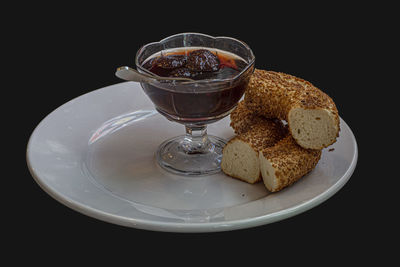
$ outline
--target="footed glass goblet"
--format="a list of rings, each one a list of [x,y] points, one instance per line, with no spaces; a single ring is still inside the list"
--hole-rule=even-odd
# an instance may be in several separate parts
[[[160,145],[156,153],[156,158],[159,165],[166,170],[175,174],[190,176],[196,176],[216,173],[220,171],[220,164],[222,156],[222,151],[226,141],[221,138],[207,134],[207,124],[215,122],[228,115],[235,107],[243,95],[251,75],[254,70],[255,57],[249,46],[243,42],[229,37],[215,37],[198,33],[181,33],[166,38],[160,41],[147,44],[140,48],[136,54],[135,63],[138,71],[147,75],[157,76],[157,80],[147,83],[141,83],[142,88],[153,103],[157,111],[171,121],[183,124],[186,130],[185,134],[165,141]],[[159,78],[166,77],[183,77],[193,79],[188,81],[176,80],[163,80]]]

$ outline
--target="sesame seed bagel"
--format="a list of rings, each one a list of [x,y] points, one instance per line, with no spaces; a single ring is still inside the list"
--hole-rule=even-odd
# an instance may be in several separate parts
[[[276,72],[256,69],[253,74],[246,90],[244,101],[249,113],[265,116],[267,118],[275,118],[287,121],[291,135],[301,147],[309,149],[321,149],[334,143],[339,135],[340,126],[338,112],[334,102],[329,96],[308,82],[299,78],[287,74]]]
[[[299,180],[301,178],[306,174],[315,168],[321,156],[321,150],[306,149],[299,146],[290,134],[273,146],[266,148],[259,152],[259,162],[262,179],[267,189],[272,192],[277,192]]]
[[[250,183],[254,183],[260,181],[261,177],[267,189],[272,192],[276,192],[292,184],[309,172],[316,166],[321,156],[321,150],[306,149],[299,146],[288,131],[288,127],[278,120],[267,119],[254,113],[248,109],[243,100],[230,115],[231,121],[231,126],[238,135],[229,141],[224,149],[221,167],[223,171],[229,175]],[[258,159],[256,156],[258,151]]]
[[[288,133],[287,129],[280,121],[262,118],[259,119],[242,123],[240,126],[246,125],[246,131],[244,128],[240,128],[240,134],[231,139],[225,146],[223,150],[223,154],[221,164],[221,168],[224,173],[230,176],[252,184],[261,181],[261,176],[259,160],[259,151],[274,145]]]

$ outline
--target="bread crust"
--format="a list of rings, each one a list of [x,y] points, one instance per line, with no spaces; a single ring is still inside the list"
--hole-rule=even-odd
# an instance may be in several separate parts
[[[247,108],[244,102],[245,101],[241,101],[231,113],[230,116],[230,121],[231,119],[230,126],[231,126],[237,135],[241,134],[249,130],[249,127],[254,124],[258,123],[263,121],[267,119],[264,117],[255,115],[251,110]]]
[[[267,175],[267,174],[261,171],[264,183],[269,191],[276,192],[294,183],[315,168],[321,156],[321,150],[305,149],[299,146],[290,134],[288,135],[272,147],[266,148],[259,152],[260,164],[263,164],[262,157],[266,159],[272,167],[275,173]]]
[[[273,146],[288,134],[287,128],[280,121],[264,119],[264,120],[256,122],[248,126],[248,131],[243,132],[236,137],[249,145],[257,152],[265,148]]]
[[[253,74],[250,80],[245,94],[244,103],[247,108],[249,114],[254,114],[263,116],[267,118],[275,118],[287,121],[289,126],[289,130],[293,133],[294,129],[291,128],[291,123],[288,117],[291,110],[298,108],[307,109],[317,109],[326,110],[332,117],[334,122],[335,136],[332,140],[329,140],[315,147],[313,143],[309,145],[297,139],[296,140],[300,145],[306,148],[321,149],[334,143],[339,135],[340,127],[340,122],[337,108],[332,99],[326,94],[314,86],[309,82],[291,75],[283,73],[256,69]]]

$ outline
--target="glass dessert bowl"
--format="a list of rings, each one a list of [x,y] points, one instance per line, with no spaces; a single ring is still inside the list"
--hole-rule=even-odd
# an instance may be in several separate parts
[[[173,173],[190,176],[204,175],[219,172],[222,155],[222,151],[226,141],[221,138],[207,134],[207,125],[219,120],[228,115],[235,107],[243,95],[254,68],[255,57],[249,46],[243,42],[229,37],[213,37],[208,35],[196,33],[181,33],[166,38],[158,42],[149,43],[138,50],[135,60],[137,70],[141,73],[158,77],[150,82],[141,83],[142,88],[153,103],[157,111],[171,121],[183,124],[186,130],[186,134],[172,138],[163,142],[159,147],[156,153],[157,162],[163,168]],[[164,80],[160,77],[181,77],[192,79],[187,81],[177,80]]]

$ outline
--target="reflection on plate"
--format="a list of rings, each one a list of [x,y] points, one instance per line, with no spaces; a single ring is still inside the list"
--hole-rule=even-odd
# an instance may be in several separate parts
[[[277,193],[269,193],[262,183],[251,185],[228,177],[222,173],[198,177],[182,177],[165,172],[155,164],[154,154],[159,144],[168,138],[179,135],[184,131],[183,126],[169,121],[157,113],[137,83],[127,82],[103,88],[81,96],[63,105],[51,113],[37,126],[30,139],[27,152],[27,162],[33,177],[44,190],[57,200],[69,207],[84,214],[112,223],[143,229],[178,232],[203,232],[222,231],[252,227],[269,223],[287,218],[307,210],[326,200],[340,189],[349,179],[356,165],[357,159],[357,145],[353,134],[345,122],[341,119],[341,132],[337,142],[330,147],[333,151],[323,150],[322,158],[315,169],[293,185]],[[235,135],[229,125],[229,117],[208,126],[208,133],[228,139]]]

